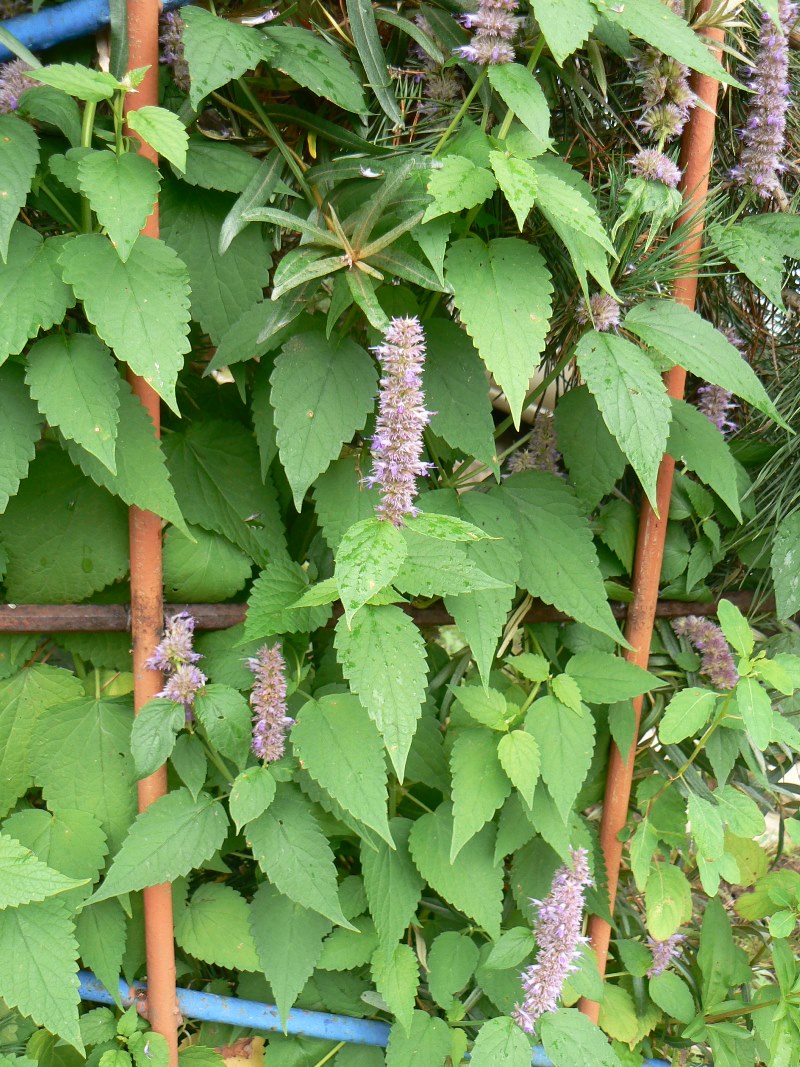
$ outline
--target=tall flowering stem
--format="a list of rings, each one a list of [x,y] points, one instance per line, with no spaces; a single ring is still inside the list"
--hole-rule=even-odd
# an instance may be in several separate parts
[[[405,516],[419,514],[413,502],[417,494],[416,477],[426,475],[431,465],[422,461],[423,431],[430,421],[431,413],[425,409],[422,376],[426,351],[424,332],[417,317],[409,318],[394,318],[385,332],[384,343],[374,349],[383,371],[380,382],[379,409],[372,445],[373,473],[363,480],[369,486],[378,486],[381,491],[381,500],[376,510],[379,516],[397,526],[402,525]]]
[[[650,949],[652,956],[652,963],[646,973],[648,978],[657,977],[666,971],[674,959],[680,955],[682,945],[685,939],[684,935],[676,933],[665,940],[661,941],[648,937],[646,946]]]
[[[157,696],[184,705],[187,723],[193,720],[193,705],[198,692],[207,684],[207,678],[195,664],[203,657],[193,649],[195,619],[187,612],[181,612],[173,616],[167,623],[162,641],[157,646],[153,654],[147,661],[147,668],[164,672],[166,676],[164,687]]]
[[[549,895],[542,901],[531,900],[532,905],[538,905],[538,913],[534,923],[534,931],[538,945],[537,961],[522,973],[523,1001],[514,1008],[513,1018],[526,1033],[533,1034],[537,1020],[545,1013],[555,1011],[566,979],[577,970],[576,961],[582,947],[588,940],[581,935],[585,902],[585,890],[594,883],[588,867],[588,853],[586,849],[571,849],[571,867],[565,864],[555,874]]]
[[[186,60],[183,41],[184,21],[178,12],[168,11],[161,17],[159,26],[160,30],[159,41],[162,47],[160,62],[168,66],[172,71],[173,78],[177,87],[183,92],[188,93],[190,88],[190,76],[188,64]]]
[[[514,474],[530,470],[545,471],[556,475],[560,474],[559,462],[561,458],[557,445],[555,421],[552,416],[540,412],[537,416],[529,440],[528,447],[517,452],[510,458],[508,465],[509,473]]]
[[[285,661],[278,644],[271,647],[263,646],[255,656],[246,662],[256,678],[249,701],[253,712],[252,750],[257,757],[265,762],[274,762],[284,755],[287,730],[295,722],[287,714],[285,668]]]
[[[648,47],[642,54],[639,65],[643,73],[642,88],[642,98],[644,109],[638,125],[661,147],[681,134],[696,103],[696,98],[689,85],[689,68],[654,48]],[[683,0],[663,0],[676,15],[683,16],[684,7]]]
[[[673,624],[673,629],[678,636],[685,637],[701,654],[700,672],[706,675],[713,686],[720,689],[729,690],[735,687],[740,679],[734,661],[733,656],[721,629],[707,618],[691,615],[676,620]]]
[[[480,0],[477,11],[463,16],[464,26],[475,31],[470,43],[455,50],[458,55],[469,62],[482,66],[488,66],[514,62],[515,52],[511,43],[518,30],[522,20],[514,14],[517,9],[517,0]]]

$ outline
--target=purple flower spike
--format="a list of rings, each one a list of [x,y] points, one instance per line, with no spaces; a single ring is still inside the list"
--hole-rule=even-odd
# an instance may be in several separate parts
[[[162,46],[160,61],[171,68],[176,86],[183,92],[188,94],[190,87],[190,79],[189,68],[185,58],[184,46],[182,38],[185,25],[184,21],[177,12],[171,11],[164,14],[160,20],[160,30],[159,41]]]
[[[256,657],[248,659],[247,663],[256,680],[250,696],[250,702],[253,712],[252,750],[257,757],[267,763],[279,760],[284,754],[287,729],[294,724],[294,720],[287,716],[285,669],[285,662],[280,648],[277,644],[272,647],[262,646]]]
[[[619,305],[613,297],[605,293],[596,293],[591,296],[587,305],[585,299],[581,297],[576,310],[576,320],[583,325],[592,324],[594,329],[599,332],[606,332],[619,327],[621,314]]]
[[[207,684],[207,677],[194,664],[203,657],[193,650],[194,618],[187,612],[180,612],[167,621],[164,636],[146,663],[148,669],[165,672],[166,677],[165,684],[158,696],[184,705],[187,723],[193,720],[193,706],[197,693]]]
[[[559,462],[561,458],[557,446],[554,418],[550,415],[538,413],[529,441],[528,447],[517,452],[511,457],[508,464],[509,472],[514,474],[529,470],[545,471],[556,475],[560,474]]]
[[[513,62],[515,58],[515,52],[511,42],[518,31],[522,20],[514,15],[517,8],[517,0],[480,0],[477,11],[463,16],[463,22],[466,27],[476,31],[470,43],[455,50],[456,54],[469,62],[484,66],[488,66]]]
[[[739,678],[731,651],[719,626],[707,619],[699,616],[690,615],[676,620],[672,625],[675,633],[679,636],[685,637],[701,654],[700,672],[706,675],[715,688],[729,690],[735,687]]]
[[[512,1018],[527,1034],[533,1034],[537,1020],[547,1012],[556,1011],[565,980],[577,970],[576,960],[587,939],[581,935],[583,917],[585,889],[593,884],[588,865],[588,853],[586,849],[571,849],[572,868],[564,864],[555,874],[549,895],[542,901],[530,901],[539,908],[533,928],[538,945],[537,961],[522,973],[523,1003],[515,1006]]]
[[[690,113],[696,103],[696,98],[689,85],[689,70],[685,65],[649,46],[643,53],[639,61],[639,68],[643,72],[642,95],[644,110],[638,124],[659,146],[679,136],[683,131]],[[676,14],[683,18],[684,10],[683,0],[672,0],[668,4]]]
[[[403,525],[404,516],[419,514],[413,503],[417,493],[416,477],[426,475],[431,465],[421,460],[424,428],[428,425],[432,413],[425,409],[422,376],[425,357],[425,338],[419,319],[415,318],[394,318],[385,332],[384,344],[373,349],[382,365],[383,375],[380,381],[379,410],[372,445],[373,473],[363,480],[366,485],[381,487],[381,500],[376,510],[379,516],[397,526]]]
[[[653,978],[661,975],[680,954],[682,944],[685,939],[684,935],[676,933],[672,935],[667,939],[662,941],[656,940],[650,937],[647,938],[647,946],[652,954],[652,964],[646,973],[648,978]]]
[[[19,105],[19,99],[24,91],[38,84],[26,75],[32,68],[22,60],[17,59],[10,62],[0,65],[0,114],[7,114],[16,111]]]
[[[697,404],[698,410],[702,413],[726,436],[738,430],[738,424],[729,416],[738,409],[738,405],[734,402],[732,394],[720,386],[709,384],[705,384],[698,389],[699,400]],[[726,338],[740,353],[743,359],[746,359],[745,347],[744,343],[732,327],[727,327],[721,331]]]
[[[635,176],[644,179],[654,181],[660,181],[670,188],[676,188],[683,172],[669,157],[654,148],[640,150],[631,160],[631,166]]]

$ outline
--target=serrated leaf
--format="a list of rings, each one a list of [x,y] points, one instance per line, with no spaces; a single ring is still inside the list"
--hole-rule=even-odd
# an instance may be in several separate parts
[[[532,0],[534,14],[554,59],[560,65],[583,44],[597,21],[597,13],[589,0],[568,0],[566,5],[563,0]]]
[[[412,1067],[423,1064],[427,1067],[443,1067],[451,1049],[450,1030],[445,1022],[417,1009],[413,1014],[410,1028],[406,1029],[401,1023],[395,1023],[391,1029],[386,1054],[386,1067]]]
[[[35,132],[31,126],[13,114],[0,114],[0,173],[3,177],[0,201],[0,259],[7,263],[9,248],[9,238],[20,209],[25,203],[39,160],[39,143]]]
[[[503,588],[507,583],[484,572],[474,563],[465,545],[435,540],[417,533],[410,525],[403,530],[407,549],[406,556],[393,582],[396,588],[413,596],[420,595],[430,596],[469,593],[490,589]]]
[[[406,543],[400,531],[391,523],[374,517],[357,522],[343,534],[336,555],[335,575],[348,626],[357,611],[369,600],[395,578],[407,553]]]
[[[178,733],[186,724],[186,714],[183,705],[165,699],[153,698],[140,708],[133,722],[130,741],[131,753],[138,778],[143,778],[152,774],[167,761],[173,750]]]
[[[337,623],[335,643],[342,671],[380,732],[399,780],[403,780],[404,769],[425,694],[427,668],[424,644],[415,623],[397,606],[367,606],[361,610],[348,631],[344,617]]]
[[[662,456],[666,448],[671,414],[670,402],[657,369],[638,346],[613,333],[600,333],[591,329],[581,337],[576,347],[575,352],[582,376],[593,395],[609,430],[614,436],[639,477],[651,503],[655,507],[657,474]]]
[[[24,90],[18,99],[18,113],[23,117],[32,118],[37,121],[58,128],[65,136],[72,147],[79,146],[81,141],[81,116],[76,101],[62,91],[46,85],[40,85]]]
[[[800,229],[797,218],[791,214],[776,213],[753,216],[737,220],[735,225],[725,227],[719,223],[709,228],[709,235],[716,246],[737,268],[779,308],[783,309],[782,287],[784,275],[784,258],[789,255],[794,259],[800,258]]]
[[[37,341],[29,352],[26,378],[31,394],[48,423],[58,427],[67,439],[74,440],[115,475],[116,471],[115,451],[119,416],[120,378],[110,352],[95,335],[58,333]]]
[[[414,951],[409,945],[399,944],[386,948],[378,948],[372,956],[371,971],[376,989],[398,1021],[408,1031],[410,1029],[419,981],[419,961]]]
[[[10,365],[0,368],[0,439],[3,443],[3,449],[0,455],[0,514],[5,510],[10,498],[16,493],[36,453],[35,445],[41,435],[41,419],[26,389],[21,368]]]
[[[451,690],[458,702],[472,719],[494,730],[505,732],[508,728],[506,720],[509,711],[507,702],[504,695],[497,690],[476,685],[461,685]]]
[[[455,154],[445,157],[437,168],[432,170],[426,190],[434,202],[427,207],[422,221],[423,225],[443,214],[456,213],[483,203],[494,191],[497,185],[495,178],[490,171],[483,167],[476,166],[472,161],[463,156]]]
[[[752,655],[755,643],[755,637],[745,617],[736,605],[723,598],[718,605],[717,614],[724,636],[730,645],[737,651],[740,656],[747,657]]]
[[[76,932],[81,960],[95,975],[111,993],[120,1008],[122,1004],[118,989],[118,982],[127,940],[126,920],[125,915],[118,901],[113,899],[93,905],[83,907],[76,918]]]
[[[379,735],[360,702],[354,696],[342,694],[321,697],[319,701],[311,700],[304,705],[291,732],[292,746],[304,769],[346,810],[361,822],[375,830],[388,844],[393,845],[387,818],[387,777]]]
[[[318,971],[348,971],[366,966],[378,946],[377,937],[372,919],[365,916],[354,919],[354,929],[335,929],[323,943],[323,950],[317,965]]]
[[[492,168],[505,197],[515,216],[520,233],[532,209],[537,195],[537,188],[531,170],[526,162],[505,152],[491,151],[490,158]]]
[[[284,25],[265,28],[264,34],[276,47],[274,56],[270,57],[272,64],[299,84],[353,113],[364,114],[368,111],[359,79],[337,49],[318,35],[299,27]]]
[[[245,636],[249,639],[257,639],[283,633],[310,632],[325,624],[329,615],[327,604],[337,598],[337,592],[321,606],[293,607],[309,589],[307,573],[296,562],[286,559],[276,559],[264,569],[254,583],[250,595],[245,623]]]
[[[78,163],[78,177],[83,194],[87,197],[100,223],[104,228],[122,260],[126,260],[158,196],[161,179],[157,168],[148,158],[131,152],[118,155],[108,149],[85,154]],[[139,112],[131,112],[131,116],[138,116]]]
[[[474,973],[478,963],[479,953],[477,946],[468,934],[455,931],[447,931],[436,936],[428,951],[427,962],[429,992],[438,1005],[449,1013],[458,1005],[454,995],[463,990]]]
[[[175,528],[167,529],[164,539],[163,563],[165,592],[167,600],[175,602],[218,602],[228,599],[241,590],[250,578],[253,566],[252,562],[241,550],[219,535],[205,531],[198,527],[193,527],[189,529],[192,540]]]
[[[176,880],[203,864],[223,843],[229,824],[223,810],[209,795],[201,793],[195,801],[187,789],[181,788],[158,799],[136,818],[114,859],[104,881],[91,899],[93,903],[146,887]]]
[[[589,511],[593,510],[603,497],[613,488],[625,471],[626,459],[617,442],[606,426],[595,400],[588,388],[584,385],[569,390],[560,398],[556,407],[555,418],[557,442],[578,497]]]
[[[10,832],[0,834],[0,910],[42,900],[68,891],[86,883],[87,879],[76,879],[67,877],[38,859],[35,853],[15,839],[13,828],[6,824],[4,829]]]
[[[126,117],[129,127],[145,141],[157,154],[165,158],[180,171],[185,169],[188,141],[188,135],[184,125],[178,115],[164,108],[146,105],[128,111]]]
[[[545,1013],[540,1022],[540,1034],[546,1053],[555,1067],[584,1067],[587,1063],[595,1067],[621,1067],[620,1060],[603,1032],[584,1015],[575,1009],[560,1008],[555,1013]]]
[[[688,737],[696,735],[704,727],[710,716],[717,699],[717,693],[706,689],[690,687],[677,692],[666,708],[659,726],[659,738],[663,744],[677,743]]]
[[[99,103],[104,100],[109,100],[120,87],[119,81],[110,73],[96,70],[80,64],[63,62],[36,69],[28,74],[37,81],[57,88],[75,98],[92,103]]]
[[[140,236],[124,264],[109,239],[97,234],[84,234],[67,241],[60,257],[65,281],[71,284],[102,339],[176,411],[175,384],[184,356],[188,352],[189,290],[186,268],[171,249],[158,239]]]
[[[485,827],[463,847],[454,861],[450,862],[450,850],[453,834],[453,817],[450,803],[444,803],[433,813],[423,815],[415,823],[410,836],[409,844],[412,857],[417,868],[431,887],[457,909],[472,918],[495,940],[499,935],[502,900],[503,874],[502,866],[494,863],[494,828],[490,825]]]
[[[373,405],[377,384],[377,375],[373,362],[363,348],[347,338],[337,345],[327,340],[322,333],[305,333],[290,339],[283,347],[277,359],[270,379],[272,386],[271,398],[277,433],[276,437],[282,463],[293,494],[296,509],[300,511],[306,490],[340,453],[342,444],[351,440],[356,431],[362,430]]]
[[[800,604],[800,513],[796,512],[783,518],[776,529],[771,556],[771,569],[775,592],[778,618],[787,619],[797,611]]]
[[[236,971],[260,971],[260,963],[250,929],[248,903],[232,886],[216,883],[208,883],[198,886],[184,909],[177,914],[175,928],[175,939],[181,949],[200,960]]]
[[[405,818],[394,818],[389,822],[395,848],[391,848],[384,842],[377,842],[374,849],[365,844],[361,844],[361,863],[365,891],[381,943],[385,947],[390,947],[401,939],[415,913],[420,900],[423,882],[410,856],[408,844],[412,823]]]
[[[539,747],[532,735],[522,730],[515,730],[500,738],[498,746],[498,756],[503,769],[513,784],[519,791],[528,806],[532,806],[536,785],[539,778],[541,760]]]
[[[446,278],[453,289],[455,305],[483,360],[508,399],[515,424],[518,424],[529,381],[539,362],[539,355],[543,349],[551,308],[552,280],[538,249],[516,238],[496,239],[487,245],[476,238],[467,238],[450,245],[446,262]],[[526,279],[525,291],[520,298],[517,282],[523,275]]]
[[[432,512],[420,512],[418,515],[408,518],[405,524],[407,528],[422,535],[440,540],[471,543],[487,539],[488,535],[478,527],[473,524],[454,516]]]
[[[58,257],[65,241],[64,237],[54,237],[44,240],[33,228],[17,223],[12,227],[5,263],[0,263],[0,364],[4,363],[7,357],[21,352],[27,340],[37,335],[40,329],[47,329],[62,320],[67,310],[74,305],[75,299],[70,289],[62,280]]]
[[[212,189],[224,192],[241,193],[259,169],[258,161],[244,148],[225,141],[213,140],[200,134],[189,137],[185,171],[179,175],[183,181],[190,185],[205,189]],[[220,252],[224,254],[224,249],[220,248]]]
[[[272,989],[282,1024],[286,1025],[288,1014],[296,999],[314,970],[321,954],[323,939],[331,929],[330,921],[316,912],[303,907],[281,893],[269,883],[262,883],[253,897],[250,912],[251,930],[262,968]]]
[[[182,38],[191,79],[190,100],[193,108],[197,111],[203,98],[229,81],[237,79],[248,70],[253,69],[263,60],[270,58],[275,50],[259,31],[211,14],[200,8],[193,8],[182,13],[186,27]]]
[[[486,1020],[481,1028],[472,1050],[471,1063],[476,1067],[496,1067],[500,1063],[506,1067],[529,1067],[531,1060],[531,1043],[514,1020],[506,1016]]]
[[[252,733],[251,710],[245,698],[233,687],[216,683],[205,685],[196,696],[193,709],[198,721],[202,726],[211,745],[240,769],[244,767],[250,750]]]
[[[380,491],[363,486],[358,457],[349,456],[333,462],[328,469],[317,481],[314,488],[315,510],[326,541],[332,550],[337,550],[343,536],[355,523],[373,516],[380,499]]]
[[[566,671],[578,684],[582,698],[588,703],[609,704],[639,696],[665,684],[656,676],[617,656],[591,649],[578,652],[566,665]]]
[[[671,398],[672,418],[667,449],[674,458],[683,462],[689,470],[694,471],[703,482],[715,491],[741,522],[737,468],[725,438],[710,419],[691,405],[677,398]]]
[[[541,758],[541,775],[560,812],[562,819],[566,819],[590,767],[594,750],[595,732],[594,720],[585,705],[579,712],[567,707],[553,697],[546,696],[535,701],[528,712],[525,722],[525,730],[533,736],[539,747]],[[564,773],[564,767],[569,767],[569,774]]]
[[[581,693],[576,681],[568,674],[556,674],[552,678],[550,683],[553,695],[563,704],[576,712],[580,713],[581,697]]]
[[[591,196],[591,191],[580,184],[582,179],[560,161],[556,161],[556,168],[548,161],[532,160],[527,165],[535,183],[537,204],[556,231],[564,240],[565,234],[576,234],[594,243],[612,256],[616,255],[615,249],[603,226]],[[570,243],[565,241],[571,254]],[[585,246],[581,240],[579,247]]]
[[[450,763],[452,779],[453,835],[450,851],[451,864],[466,843],[488,822],[510,793],[511,784],[500,763],[498,755],[498,739],[492,731],[474,729],[460,732],[451,750]]]
[[[230,813],[238,832],[247,823],[252,821],[266,811],[274,798],[276,789],[276,781],[267,767],[258,765],[249,768],[239,774],[232,784],[229,800]]]
[[[740,679],[735,690],[737,709],[743,720],[746,729],[757,749],[764,750],[772,739],[773,721],[772,703],[766,690],[753,678],[745,677]]]
[[[488,68],[490,85],[534,137],[533,152],[545,152],[551,143],[549,133],[550,113],[546,97],[533,73],[524,66],[518,63],[493,64]]]
[[[179,778],[187,787],[195,801],[204,784],[207,773],[207,760],[200,739],[195,735],[183,734],[178,737],[171,756],[171,763]]]
[[[696,1012],[694,1001],[691,992],[685,982],[677,975],[671,972],[665,972],[649,980],[648,991],[651,999],[665,1012],[670,1016],[687,1025],[694,1019]]]
[[[676,932],[680,926],[691,920],[692,910],[691,887],[683,871],[674,865],[658,862],[652,866],[645,890],[645,902],[648,930],[653,938],[660,941],[666,940]]]
[[[531,930],[523,927],[515,927],[502,933],[500,937],[492,947],[481,967],[490,970],[501,970],[518,967],[532,952],[537,944]]]
[[[247,838],[253,850],[254,858],[277,890],[301,906],[323,915],[337,925],[353,929],[342,913],[337,891],[337,881],[333,853],[317,821],[302,801],[290,793],[279,791],[269,810],[247,826]]]

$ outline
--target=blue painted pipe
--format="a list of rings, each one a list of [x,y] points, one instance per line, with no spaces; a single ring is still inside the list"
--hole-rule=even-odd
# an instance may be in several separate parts
[[[87,35],[108,24],[110,19],[108,0],[67,0],[67,2],[43,9],[33,14],[25,14],[8,20],[0,24],[33,52],[42,51],[62,42]],[[164,0],[163,8],[167,10],[180,6],[190,0]],[[13,54],[0,44],[0,62],[5,62],[14,58]]]
[[[274,1032],[283,1032],[277,1007],[266,1004],[179,988],[176,997],[183,1016],[198,1020],[236,1025],[246,1028]],[[290,1034],[370,1046],[387,1047],[390,1028],[386,1023],[293,1008],[288,1015],[286,1032]],[[95,1003],[114,1005],[113,997],[91,972],[79,971],[81,999]],[[136,991],[144,987],[139,983],[130,986],[120,978],[119,991],[124,1004],[132,1004]],[[533,1050],[532,1067],[554,1067],[540,1046]],[[644,1060],[644,1067],[670,1067],[666,1060]]]

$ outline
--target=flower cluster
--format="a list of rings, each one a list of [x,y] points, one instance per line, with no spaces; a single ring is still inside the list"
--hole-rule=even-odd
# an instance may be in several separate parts
[[[668,156],[654,148],[648,148],[638,151],[631,160],[631,166],[635,176],[646,180],[659,181],[671,188],[676,188],[682,175],[682,171]]]
[[[660,147],[680,135],[696,102],[696,98],[689,85],[689,70],[685,65],[649,46],[643,53],[639,63],[643,75],[642,86],[642,98],[644,109],[638,124]],[[665,0],[675,14],[682,16],[684,7],[683,0]]]
[[[715,688],[730,690],[739,682],[739,677],[732,654],[720,627],[706,618],[690,615],[677,619],[673,624],[673,629],[678,636],[686,638],[701,654],[700,672],[706,675]]]
[[[150,669],[164,672],[166,679],[164,687],[158,696],[184,705],[187,722],[192,721],[192,708],[197,694],[206,684],[207,678],[196,666],[197,661],[203,657],[192,649],[195,621],[188,612],[181,612],[172,617],[166,625],[164,636],[145,665]]]
[[[737,424],[730,416],[738,407],[729,391],[718,385],[707,383],[700,387],[698,391],[698,409],[724,434],[735,432],[738,428]],[[729,327],[722,331],[726,338],[739,352],[745,358],[744,344],[733,328]]]
[[[526,1033],[533,1034],[537,1020],[545,1013],[556,1010],[565,980],[577,969],[576,958],[587,939],[581,935],[585,889],[593,884],[588,864],[588,853],[586,849],[571,849],[572,867],[564,865],[555,874],[549,895],[542,901],[530,901],[539,907],[534,929],[538,944],[537,961],[523,972],[522,981],[524,996],[523,1003],[515,1006],[513,1018]]]
[[[648,978],[653,978],[662,974],[670,965],[673,959],[677,958],[680,954],[682,944],[685,939],[684,935],[676,933],[665,940],[661,941],[648,937],[646,946],[650,949],[652,956],[652,963],[646,973]]]
[[[404,516],[419,514],[413,503],[416,496],[416,477],[426,475],[431,465],[421,460],[424,428],[428,425],[432,413],[425,409],[422,376],[425,357],[425,337],[418,318],[393,318],[384,335],[384,343],[373,349],[382,366],[383,374],[380,381],[379,410],[372,445],[373,473],[363,480],[367,486],[380,486],[381,500],[377,508],[379,516],[397,526],[402,525]]]
[[[419,61],[420,68],[415,74],[415,81],[423,83],[423,94],[419,109],[423,114],[435,115],[442,110],[442,105],[450,104],[463,96],[463,87],[460,73],[456,68],[443,66],[430,57],[419,45],[413,45],[410,53]],[[446,45],[439,38],[432,27],[421,13],[417,13],[414,20],[417,26],[430,37],[446,52]]]
[[[529,439],[528,447],[517,452],[510,458],[508,465],[509,473],[514,474],[530,470],[546,471],[557,475],[561,472],[559,466],[560,454],[558,450],[554,420],[551,415],[539,412]]]
[[[188,93],[190,86],[190,77],[188,65],[185,56],[183,41],[183,32],[186,25],[178,12],[170,11],[163,15],[160,21],[160,30],[159,41],[162,46],[162,51],[160,61],[170,67],[176,86],[183,92]]]
[[[27,63],[20,59],[16,59],[10,62],[0,65],[0,114],[8,114],[17,110],[20,97],[25,90],[33,87],[36,83],[26,75],[32,69]]]
[[[458,55],[469,62],[485,66],[514,62],[515,52],[511,43],[518,30],[522,20],[513,13],[517,10],[517,0],[480,0],[477,11],[463,16],[464,26],[475,31],[470,43],[455,50]]]
[[[295,723],[287,714],[286,695],[285,662],[280,648],[277,644],[271,647],[263,646],[256,656],[247,660],[248,666],[255,676],[255,683],[251,692],[250,702],[253,712],[252,750],[257,757],[265,762],[272,762],[280,759],[284,754],[287,729]]]
[[[758,50],[752,68],[753,77],[749,84],[754,93],[745,126],[741,133],[743,144],[739,165],[731,171],[733,179],[742,185],[751,186],[760,197],[767,199],[782,194],[779,175],[785,168],[782,158],[785,142],[786,113],[789,105],[789,32],[797,18],[798,6],[788,0],[778,0],[779,24],[775,24],[767,11],[762,13],[762,26]]]
[[[612,296],[606,293],[596,293],[591,296],[587,304],[585,298],[580,298],[576,311],[576,319],[580,325],[592,324],[593,328],[599,332],[605,332],[618,327],[620,323],[620,306]]]

